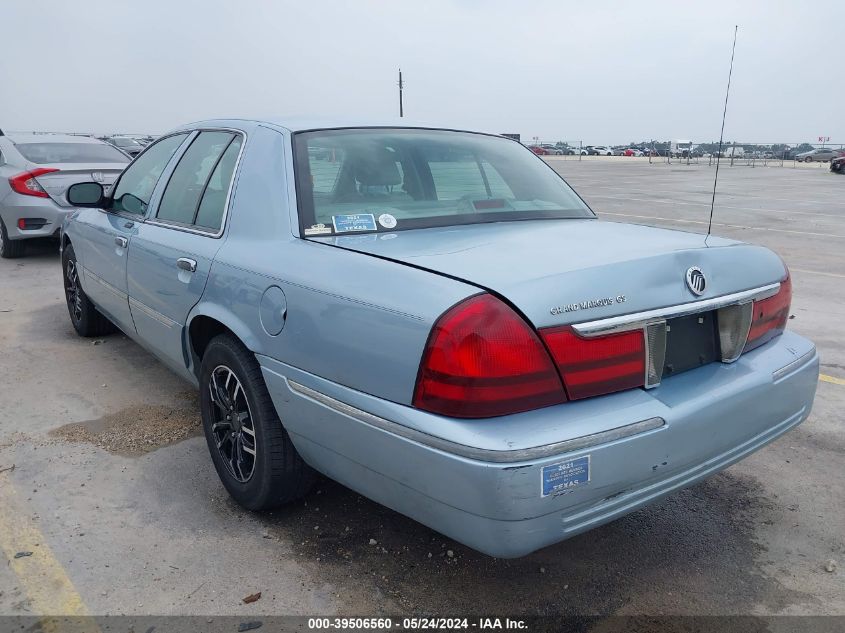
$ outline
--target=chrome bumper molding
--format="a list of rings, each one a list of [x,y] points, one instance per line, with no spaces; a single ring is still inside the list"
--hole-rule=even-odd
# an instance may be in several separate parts
[[[593,434],[536,447],[513,450],[496,450],[476,448],[446,440],[402,425],[359,409],[299,383],[286,379],[287,383],[294,392],[314,400],[338,412],[381,430],[444,452],[476,461],[495,463],[514,463],[546,458],[622,439],[663,427],[667,424],[661,417],[655,417]]]
[[[779,369],[772,373],[772,379],[774,383],[791,373],[797,370],[812,360],[815,356],[817,351],[814,346],[813,349]]]
[[[588,337],[643,328],[650,321],[673,318],[713,310],[735,304],[764,299],[777,293],[780,288],[780,282],[761,287],[718,297],[635,313],[586,322],[572,324],[572,328],[581,336]]]
[[[722,363],[734,363],[742,353],[751,326],[753,301],[763,299],[774,295],[780,290],[780,283],[774,283],[766,286],[699,301],[581,323],[571,324],[573,329],[580,337],[589,338],[609,334],[642,330],[645,344],[645,373],[643,386],[647,389],[658,387],[662,381],[663,367],[666,349],[667,321],[669,319],[715,310],[735,311],[739,309],[738,331],[723,331],[720,326],[720,343],[722,347]],[[725,343],[731,340],[731,334],[735,334],[734,346],[728,349]]]

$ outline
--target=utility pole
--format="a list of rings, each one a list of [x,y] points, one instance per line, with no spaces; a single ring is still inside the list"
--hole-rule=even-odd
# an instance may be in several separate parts
[[[399,70],[399,79],[398,83],[399,91],[399,114],[400,118],[403,117],[404,112],[403,111],[403,87],[404,87],[401,68]]]

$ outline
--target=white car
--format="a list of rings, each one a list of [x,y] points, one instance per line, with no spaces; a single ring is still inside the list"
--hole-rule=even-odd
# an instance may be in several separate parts
[[[612,149],[606,146],[593,146],[590,152],[591,155],[613,156],[613,153]]]

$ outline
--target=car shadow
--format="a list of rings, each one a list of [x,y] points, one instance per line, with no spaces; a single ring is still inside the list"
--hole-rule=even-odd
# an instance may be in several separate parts
[[[340,588],[356,586],[366,594],[380,597],[370,605],[352,602],[347,606],[352,613],[368,613],[374,607],[384,613],[492,613],[577,616],[586,615],[678,613],[747,613],[759,603],[776,610],[797,598],[776,581],[760,572],[756,560],[762,549],[752,536],[755,523],[766,520],[774,506],[762,496],[758,482],[729,471],[620,519],[517,560],[495,559],[467,548],[410,519],[369,500],[336,483],[324,479],[305,500],[264,516],[264,524],[321,569]]]
[[[54,260],[59,259],[60,243],[56,238],[39,238],[27,240],[23,256],[17,259],[18,263],[36,262]]]

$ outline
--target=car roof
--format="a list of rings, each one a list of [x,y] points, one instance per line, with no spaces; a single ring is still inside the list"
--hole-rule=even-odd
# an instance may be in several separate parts
[[[16,144],[37,143],[76,143],[99,144],[103,143],[98,139],[81,135],[60,134],[46,133],[10,133],[5,135],[11,142]]]
[[[218,126],[223,127],[246,123],[270,126],[283,129],[293,133],[312,130],[353,128],[411,128],[438,129],[473,132],[488,134],[501,135],[496,131],[473,129],[458,125],[438,122],[415,120],[407,118],[387,117],[377,119],[326,117],[293,117],[241,118],[215,119],[199,121],[181,126],[177,130],[194,128],[202,126]]]

